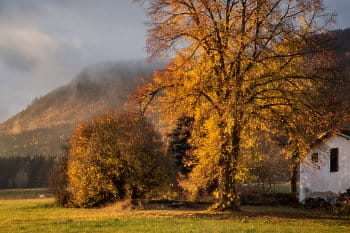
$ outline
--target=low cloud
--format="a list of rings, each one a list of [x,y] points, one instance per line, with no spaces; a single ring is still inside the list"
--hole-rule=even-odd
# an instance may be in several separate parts
[[[9,68],[21,71],[30,71],[36,68],[41,65],[45,65],[48,60],[52,58],[58,48],[55,42],[48,35],[43,33],[36,28],[29,26],[25,25],[5,24],[0,24],[0,33],[1,37],[0,44],[0,61],[9,67]]]
[[[7,93],[0,92],[0,122],[25,108],[35,97],[43,95],[53,89],[68,82],[85,67],[99,62],[126,60],[145,57],[145,41],[146,29],[144,25],[145,17],[144,11],[129,0],[73,0],[0,0],[0,79],[1,87],[6,86]]]

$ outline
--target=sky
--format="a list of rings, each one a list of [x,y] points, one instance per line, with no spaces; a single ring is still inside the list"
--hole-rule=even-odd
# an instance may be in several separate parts
[[[131,60],[146,57],[145,46],[146,35],[145,16],[145,11],[142,6],[136,5],[130,0],[0,0],[0,123],[27,107],[35,97],[39,97],[57,87],[67,83],[85,67],[94,64],[109,61]],[[338,12],[338,28],[345,28],[350,27],[350,0],[324,0],[330,10]]]

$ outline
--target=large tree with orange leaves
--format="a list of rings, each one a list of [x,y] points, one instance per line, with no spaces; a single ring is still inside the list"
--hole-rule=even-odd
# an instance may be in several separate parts
[[[256,132],[263,130],[271,130],[268,123],[277,116],[296,111],[312,108],[314,99],[319,95],[318,89],[331,79],[330,71],[332,58],[325,48],[325,42],[329,37],[327,31],[332,22],[333,16],[327,13],[321,0],[148,0],[149,26],[147,48],[150,55],[155,58],[170,56],[166,69],[156,74],[153,79],[135,92],[141,97],[143,109],[151,105],[160,113],[161,119],[169,123],[183,116],[189,116],[194,119],[192,142],[196,148],[194,152],[198,161],[190,176],[194,190],[214,180],[219,182],[219,209],[234,209],[238,207],[237,182],[244,179],[244,162],[249,156],[249,149],[257,136]]]

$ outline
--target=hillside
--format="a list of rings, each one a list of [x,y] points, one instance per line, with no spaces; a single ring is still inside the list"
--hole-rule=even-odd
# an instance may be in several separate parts
[[[124,62],[115,64],[109,63],[101,64],[92,66],[85,69],[75,78],[68,84],[60,87],[50,92],[44,96],[36,99],[24,110],[0,125],[0,156],[17,155],[23,156],[37,154],[51,155],[60,153],[75,124],[106,111],[113,111],[122,108],[129,93],[141,79],[151,76],[155,68],[160,66],[152,63],[152,65],[142,61],[135,61],[133,62]]]

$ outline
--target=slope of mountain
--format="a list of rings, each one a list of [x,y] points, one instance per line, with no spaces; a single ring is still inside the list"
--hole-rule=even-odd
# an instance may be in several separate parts
[[[122,108],[124,104],[128,94],[142,78],[146,78],[151,76],[155,68],[160,67],[160,64],[151,64],[141,61],[136,61],[132,62],[124,62],[115,64],[109,63],[95,65],[85,69],[74,79],[69,84],[60,87],[42,97],[36,99],[24,110],[0,125],[0,156],[18,155],[22,156],[38,154],[49,155],[59,154],[61,150],[72,130],[77,123],[88,119],[105,111],[114,111]]]

